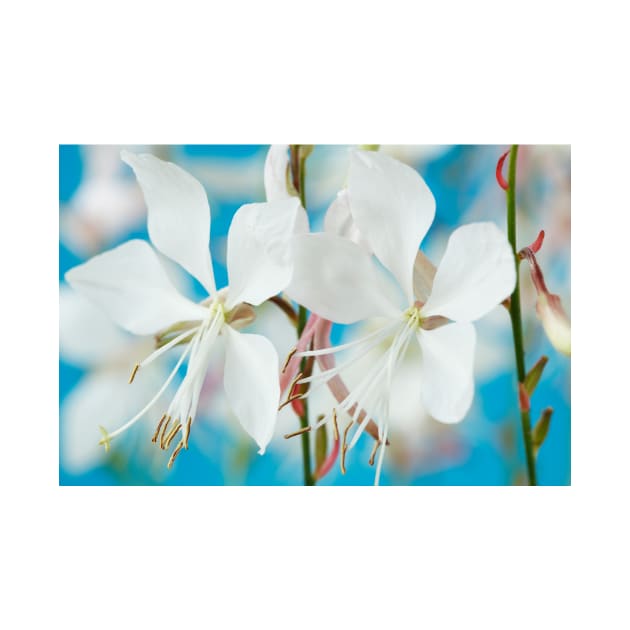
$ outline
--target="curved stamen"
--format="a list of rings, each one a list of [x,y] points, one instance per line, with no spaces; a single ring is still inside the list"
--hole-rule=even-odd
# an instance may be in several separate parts
[[[374,337],[378,337],[379,341],[383,338],[387,337],[391,330],[400,325],[400,322],[395,321],[362,338],[345,344],[319,349],[295,353],[298,357],[315,357],[332,354],[358,346],[363,344]],[[371,347],[378,345],[378,342],[374,341]]]
[[[179,335],[169,342],[156,350],[138,364],[138,368],[144,367],[152,362],[157,358],[192,334],[196,333],[202,326],[197,326]]]
[[[190,351],[190,346],[184,350],[171,373],[169,375],[164,383],[157,393],[142,410],[118,429],[110,434],[108,434],[108,439],[110,440],[126,430],[138,421],[157,401],[172,381],[183,361]],[[103,443],[102,439],[99,443]]]
[[[380,451],[378,461],[377,467],[375,475],[375,486],[379,486],[380,477],[383,461],[385,451],[385,447],[383,446]],[[386,424],[384,428],[382,443],[385,444],[386,442],[388,430],[388,425]]]
[[[177,418],[186,418],[190,417],[194,420],[202,385],[213,345],[224,322],[223,312],[217,311],[210,322],[206,322],[202,329],[201,333],[196,336],[191,346],[191,354],[188,365],[188,370],[173,399],[166,413]]]

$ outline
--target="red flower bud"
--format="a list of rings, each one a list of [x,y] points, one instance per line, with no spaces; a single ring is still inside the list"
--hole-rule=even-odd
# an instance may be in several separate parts
[[[504,178],[502,172],[504,162],[510,151],[508,150],[500,157],[497,163],[496,172],[496,178],[499,185],[502,189],[507,191],[509,186],[507,181]]]

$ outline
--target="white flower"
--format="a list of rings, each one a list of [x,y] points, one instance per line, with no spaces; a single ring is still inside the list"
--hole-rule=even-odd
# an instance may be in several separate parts
[[[123,167],[119,157],[119,151],[116,147],[95,145],[81,147],[84,169],[80,185],[67,204],[60,209],[60,238],[67,247],[83,257],[94,254],[142,223],[145,219],[145,209],[142,202],[142,196],[135,182],[123,176]]]
[[[229,286],[216,291],[209,247],[210,211],[205,191],[198,181],[176,165],[147,154],[139,155],[123,152],[121,158],[133,168],[144,195],[148,210],[148,230],[152,244],[162,253],[180,265],[198,280],[210,296],[198,305],[182,295],[171,284],[155,250],[145,241],[131,240],[72,269],[65,276],[71,286],[99,305],[120,325],[135,334],[144,335],[164,331],[160,337],[163,345],[137,365],[133,374],[170,349],[185,342],[185,348],[164,384],[142,410],[118,429],[106,435],[103,442],[107,447],[110,440],[132,425],[148,412],[173,379],[186,358],[188,362],[186,373],[174,397],[159,421],[153,440],[166,449],[181,430],[182,436],[169,461],[169,467],[181,449],[187,447],[190,428],[195,416],[210,355],[218,338],[225,338],[224,386],[228,401],[243,427],[255,440],[263,453],[273,433],[279,395],[277,354],[270,341],[259,335],[236,332],[254,318],[252,305],[257,305],[286,288],[292,272],[289,242],[293,233],[309,231],[306,216],[297,199],[243,205],[234,215],[228,234],[227,262]]]
[[[385,317],[385,324],[375,333],[355,342],[332,348],[300,352],[299,356],[319,356],[353,348],[359,352],[347,362],[317,375],[301,379],[298,383],[311,382],[311,389],[323,385],[393,334],[391,345],[335,411],[324,418],[319,424],[336,419],[336,411],[354,409],[344,435],[357,420],[362,410],[378,423],[380,443],[387,442],[391,385],[397,365],[411,342],[420,346],[419,386],[426,411],[444,423],[459,422],[471,406],[474,389],[473,370],[475,331],[471,323],[489,311],[511,293],[515,284],[515,261],[506,237],[493,223],[478,223],[459,227],[451,236],[437,271],[417,250],[435,216],[435,200],[422,178],[411,168],[381,153],[356,151],[351,154],[347,191],[347,205],[359,235],[373,255],[354,242],[333,233],[299,235],[295,237],[295,273],[287,294],[322,317],[346,325],[373,317]],[[348,448],[355,444],[367,423],[364,419],[354,434]],[[378,483],[384,450],[382,448],[375,476]],[[383,273],[374,258],[390,273]],[[345,233],[353,231],[346,225]]]

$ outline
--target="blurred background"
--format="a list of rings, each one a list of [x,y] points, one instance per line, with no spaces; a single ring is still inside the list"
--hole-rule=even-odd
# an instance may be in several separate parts
[[[233,214],[243,203],[264,201],[263,168],[268,145],[113,146],[62,145],[59,150],[60,249],[59,254],[60,320],[60,485],[291,485],[303,483],[300,439],[284,440],[282,435],[300,427],[290,405],[281,412],[276,433],[264,456],[257,455],[257,447],[239,426],[224,400],[220,356],[209,370],[188,450],[180,455],[171,471],[166,468],[168,455],[150,443],[156,420],[151,414],[113,442],[108,454],[98,445],[100,424],[112,431],[143,407],[165,379],[171,363],[155,361],[128,386],[132,366],[151,351],[152,338],[133,337],[115,326],[100,311],[74,293],[63,281],[66,270],[130,238],[147,238],[145,204],[130,168],[119,159],[120,150],[145,151],[176,163],[199,179],[207,190],[212,214],[211,249],[218,288],[227,283],[225,263],[227,231]],[[392,405],[392,431],[381,478],[382,485],[506,485],[524,483],[524,455],[517,404],[514,356],[509,316],[501,306],[476,323],[475,401],[460,425],[441,425],[422,411],[412,369],[401,368]],[[466,222],[490,220],[505,230],[505,194],[495,180],[496,161],[508,146],[383,146],[379,149],[412,166],[425,178],[437,201],[436,219],[421,248],[437,265],[452,231]],[[517,176],[518,247],[527,246],[543,228],[547,234],[538,258],[550,291],[559,295],[570,317],[570,146],[525,146],[520,147]],[[526,265],[520,267],[526,360],[528,369],[543,354],[550,358],[532,400],[532,422],[550,405],[554,410],[549,433],[538,455],[537,468],[540,485],[570,485],[570,359],[551,347],[535,314],[536,297]],[[312,231],[322,230],[324,213],[346,180],[348,145],[316,146],[306,165],[306,198]],[[375,470],[367,464],[372,442],[364,436],[348,456],[345,476],[337,464],[319,485],[372,485]],[[264,305],[249,332],[262,332],[275,343],[281,362],[295,341],[295,331],[275,305]],[[174,264],[168,270],[175,284],[193,298],[199,288]],[[328,409],[332,400],[324,391],[310,400],[312,418]],[[366,329],[334,327],[332,343],[346,341]]]

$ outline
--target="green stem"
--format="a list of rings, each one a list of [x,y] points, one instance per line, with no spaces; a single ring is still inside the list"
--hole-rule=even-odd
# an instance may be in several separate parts
[[[299,194],[302,207],[306,210],[305,185],[305,163],[306,157],[301,154],[300,145],[291,145],[290,150],[292,179],[294,186]],[[305,486],[315,485],[311,470],[310,432],[306,432],[301,435],[302,454],[303,458],[304,482]],[[307,321],[307,310],[300,304],[298,313],[297,332],[298,340],[301,336]],[[306,397],[302,400],[304,412],[299,418],[300,428],[305,428],[309,425],[308,418],[308,401]],[[300,370],[304,373],[306,369],[306,359],[302,359]]]
[[[516,284],[510,300],[510,315],[513,334],[517,374],[519,383],[523,383],[526,375],[522,328],[520,297],[519,262],[516,245],[516,168],[518,149],[518,145],[512,145],[510,153],[507,198],[507,215],[508,237],[514,255],[516,268]],[[530,412],[521,409],[519,396],[519,405],[522,430],[525,448],[529,485],[537,485],[534,453],[531,430]]]

